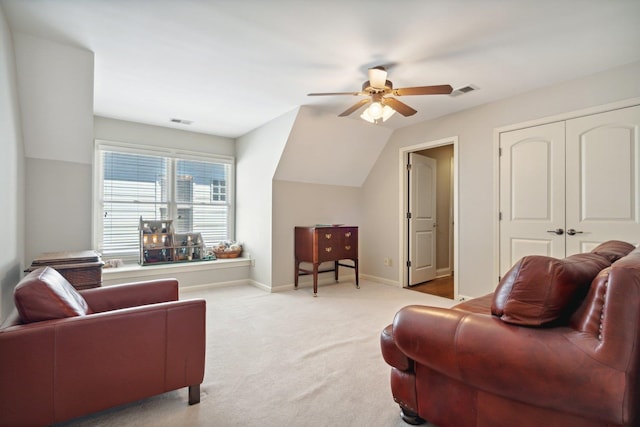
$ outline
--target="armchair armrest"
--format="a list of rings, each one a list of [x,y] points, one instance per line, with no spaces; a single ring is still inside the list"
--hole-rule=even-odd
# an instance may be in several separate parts
[[[88,289],[79,291],[87,303],[94,313],[158,303],[178,300],[178,280],[171,278],[163,279],[145,281]]]
[[[432,307],[408,306],[398,312],[393,322],[393,337],[398,348],[414,361],[450,377],[491,393],[518,401],[600,419],[617,419],[622,424],[625,405],[625,372],[602,363],[574,343],[576,337],[583,334],[568,327],[546,328],[530,328],[507,324],[493,316]]]

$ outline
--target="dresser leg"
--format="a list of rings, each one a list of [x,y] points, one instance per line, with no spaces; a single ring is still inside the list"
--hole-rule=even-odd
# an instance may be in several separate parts
[[[313,296],[316,297],[317,297],[318,280],[318,270],[319,264],[314,263],[313,266]]]
[[[298,290],[297,289],[298,287],[299,275],[299,270],[300,262],[297,258],[295,261],[294,284],[294,289]]]
[[[360,288],[359,283],[359,276],[358,263],[358,259],[354,259],[355,273],[356,288],[358,289]]]

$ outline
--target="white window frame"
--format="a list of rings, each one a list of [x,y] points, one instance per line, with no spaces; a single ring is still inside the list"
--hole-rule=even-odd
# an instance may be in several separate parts
[[[165,157],[174,160],[212,161],[229,165],[229,175],[227,180],[226,193],[228,209],[227,234],[232,241],[235,237],[235,158],[230,156],[218,155],[202,152],[174,149],[138,144],[100,140],[96,139],[94,146],[93,181],[92,214],[92,247],[100,252],[102,243],[104,206],[103,195],[103,173],[100,155],[101,151],[114,151],[124,153]],[[174,220],[177,216],[178,202],[176,202],[174,189],[176,172],[171,161],[168,166],[167,187],[168,195],[169,218]],[[134,262],[133,258],[124,260]],[[216,242],[206,242],[212,245]]]

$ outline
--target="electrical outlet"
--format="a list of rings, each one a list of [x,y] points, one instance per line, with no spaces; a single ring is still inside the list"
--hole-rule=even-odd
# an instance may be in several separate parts
[[[392,266],[392,259],[390,258],[384,258],[384,265],[387,266]]]

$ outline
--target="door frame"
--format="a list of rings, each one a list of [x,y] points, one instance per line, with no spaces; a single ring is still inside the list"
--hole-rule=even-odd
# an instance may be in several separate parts
[[[398,210],[400,243],[399,247],[398,260],[402,260],[398,264],[398,271],[402,288],[408,288],[407,260],[409,259],[408,248],[408,234],[406,214],[408,210],[408,180],[406,167],[409,153],[426,149],[449,145],[453,145],[453,167],[452,171],[453,181],[452,185],[453,189],[452,199],[453,203],[453,227],[451,227],[453,235],[453,252],[452,269],[454,273],[454,300],[457,300],[459,287],[458,280],[459,274],[455,274],[457,269],[459,272],[459,219],[458,214],[459,210],[458,185],[459,168],[458,139],[457,135],[437,140],[425,142],[410,146],[402,147],[399,150],[398,165],[399,181],[399,197]]]

